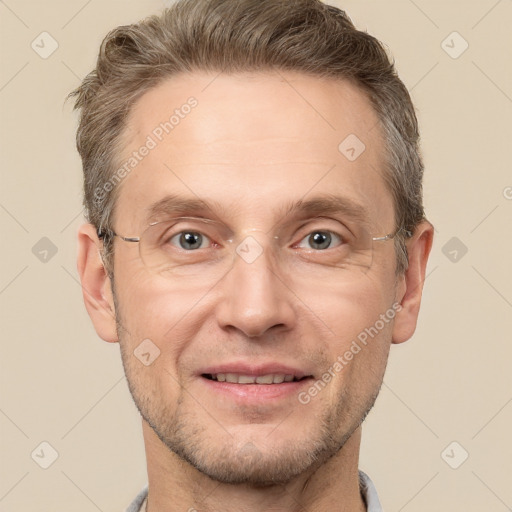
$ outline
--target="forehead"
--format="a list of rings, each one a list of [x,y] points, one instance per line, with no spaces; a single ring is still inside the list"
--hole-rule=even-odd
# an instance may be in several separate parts
[[[380,216],[392,209],[391,198],[382,178],[384,148],[377,116],[368,99],[358,87],[346,81],[317,78],[298,73],[269,71],[264,73],[242,73],[234,75],[198,73],[182,74],[167,80],[143,95],[132,108],[123,138],[121,166],[131,160],[135,165],[126,167],[126,177],[122,180],[116,212],[133,225],[148,213],[152,205],[170,195],[183,195],[213,201],[254,220],[258,209],[260,222],[262,206],[268,212],[294,200],[326,193],[345,195],[350,201],[362,203],[373,216]]]

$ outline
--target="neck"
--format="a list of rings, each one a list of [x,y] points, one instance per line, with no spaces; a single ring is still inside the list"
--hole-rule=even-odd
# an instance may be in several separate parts
[[[317,466],[298,476],[286,484],[266,487],[254,487],[246,484],[238,485],[220,483],[211,479],[169,450],[156,435],[149,425],[143,419],[143,430],[146,450],[149,488],[147,512],[199,511],[204,512],[222,511],[227,512],[260,512],[270,510],[274,512],[317,512],[334,509],[338,512],[365,512],[366,508],[359,489],[358,461],[361,438],[361,427],[357,428],[337,454]]]

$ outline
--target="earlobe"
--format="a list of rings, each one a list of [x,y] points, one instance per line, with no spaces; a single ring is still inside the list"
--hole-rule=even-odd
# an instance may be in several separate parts
[[[404,342],[411,338],[416,328],[427,264],[433,241],[434,228],[431,223],[425,220],[416,227],[413,237],[407,242],[408,257],[409,265],[402,278],[397,299],[401,305],[401,310],[396,314],[393,330],[392,342],[397,344]]]
[[[110,279],[103,264],[100,253],[101,243],[97,235],[95,227],[91,224],[84,224],[78,229],[78,246],[77,267],[80,278],[85,306],[97,333],[102,339],[108,342],[118,342],[118,337],[116,328],[115,311]]]

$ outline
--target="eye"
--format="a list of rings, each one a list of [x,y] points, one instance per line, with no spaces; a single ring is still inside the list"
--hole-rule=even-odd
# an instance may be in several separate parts
[[[199,249],[207,247],[210,241],[208,237],[198,232],[192,231],[183,231],[171,237],[168,242],[169,243],[187,251]],[[204,242],[207,245],[203,245]]]
[[[339,236],[331,231],[323,230],[316,230],[308,235],[303,239],[299,243],[298,247],[304,247],[303,243],[309,244],[309,247],[304,248],[311,248],[315,250],[324,250],[330,248],[333,241],[338,242],[337,245],[341,245],[343,242]]]

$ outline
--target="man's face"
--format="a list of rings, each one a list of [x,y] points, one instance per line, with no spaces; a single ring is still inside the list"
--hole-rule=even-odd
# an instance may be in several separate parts
[[[146,93],[132,108],[120,161],[125,161],[151,138],[157,143],[121,183],[113,228],[119,234],[133,238],[144,232],[150,222],[190,216],[189,220],[176,220],[164,251],[152,260],[159,264],[151,269],[140,257],[138,244],[115,239],[114,275],[116,312],[123,362],[132,395],[144,419],[166,446],[210,477],[224,482],[261,484],[286,481],[334,455],[357,428],[374,403],[382,381],[391,340],[392,319],[383,324],[339,371],[332,369],[365,328],[369,329],[394,305],[397,287],[393,241],[367,243],[369,239],[395,231],[393,203],[382,177],[384,153],[377,117],[365,96],[354,85],[288,73],[209,75],[196,73],[173,78]],[[359,207],[358,215],[346,208],[338,212],[299,210],[286,214],[291,204],[330,196]],[[209,208],[177,210],[170,204],[149,218],[151,207],[168,197],[202,200]],[[193,96],[198,104],[167,134],[154,130]],[[161,354],[147,367],[133,353],[148,338]],[[352,133],[367,147],[355,160],[353,151],[337,148]],[[360,240],[346,254],[342,237],[347,230]],[[237,383],[240,375],[242,381],[257,377],[273,384]],[[172,265],[161,264],[165,253]],[[331,367],[331,379],[322,377]],[[216,221],[204,223],[198,217]]]

